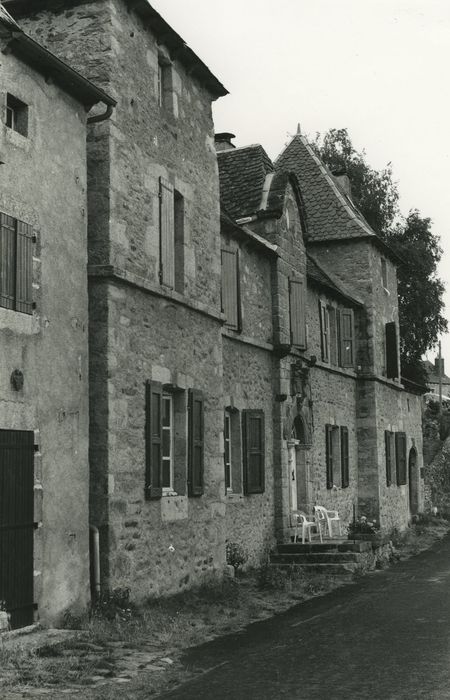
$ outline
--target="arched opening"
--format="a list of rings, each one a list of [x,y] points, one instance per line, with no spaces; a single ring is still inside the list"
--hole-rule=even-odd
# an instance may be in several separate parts
[[[408,466],[409,488],[409,506],[410,514],[414,515],[418,513],[419,505],[419,478],[417,462],[417,451],[413,446],[409,453]]]
[[[292,430],[292,439],[296,440],[302,445],[306,445],[306,435],[305,424],[302,415],[297,415],[294,420]]]

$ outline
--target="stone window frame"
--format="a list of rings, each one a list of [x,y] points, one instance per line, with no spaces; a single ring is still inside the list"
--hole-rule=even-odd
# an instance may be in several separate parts
[[[162,489],[163,495],[174,495],[174,457],[174,403],[172,394],[163,390],[162,397],[162,448],[161,452],[162,468]],[[168,444],[163,437],[168,433],[169,437]],[[168,454],[165,454],[165,447],[168,447]],[[165,412],[168,405],[168,413]],[[168,417],[168,421],[166,424],[166,417]]]
[[[159,109],[172,117],[176,116],[174,104],[173,63],[167,50],[162,46],[158,46],[158,53],[157,80],[157,101]]]
[[[326,487],[329,491],[335,488],[347,489],[350,485],[350,471],[349,430],[347,426],[342,426],[329,423],[325,425],[325,441]]]
[[[185,230],[185,200],[182,194],[177,190],[169,179],[160,176],[159,181],[159,276],[160,284],[181,294],[184,294],[185,272],[184,246]]]
[[[224,411],[224,421],[229,415],[230,431],[230,488],[226,487],[226,476],[225,479],[225,488],[227,496],[239,495],[243,495],[243,470],[242,447],[242,433],[241,412],[233,406],[227,406]],[[225,448],[224,450],[224,470],[225,468]],[[225,431],[224,433],[224,445],[225,443]]]
[[[27,104],[11,93],[7,92],[5,98],[5,123],[6,127],[26,138],[28,137],[29,117],[29,106]]]

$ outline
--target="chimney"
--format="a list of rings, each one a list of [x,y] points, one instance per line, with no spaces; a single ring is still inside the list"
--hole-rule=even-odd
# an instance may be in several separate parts
[[[341,170],[336,170],[332,172],[333,177],[335,181],[342,191],[346,194],[351,198],[352,196],[351,189],[351,185],[349,177],[345,169],[339,169]]]
[[[444,358],[439,359],[437,356],[435,359],[435,370],[438,375],[439,371],[439,364],[441,367],[441,376],[444,376],[445,373],[444,368]]]
[[[235,145],[231,143],[231,140],[235,138],[234,134],[227,132],[223,132],[215,134],[215,146],[217,152],[228,150],[235,149]]]

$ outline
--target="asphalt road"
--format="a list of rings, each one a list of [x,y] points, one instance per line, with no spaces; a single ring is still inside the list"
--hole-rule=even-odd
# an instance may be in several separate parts
[[[252,625],[240,634],[228,636],[193,649],[185,657],[186,666],[205,671],[202,675],[173,691],[159,696],[168,700],[220,700],[224,699],[273,700],[284,698],[307,700],[345,700],[450,699],[450,535],[429,550],[386,571],[373,573],[354,584],[307,602],[273,619]]]

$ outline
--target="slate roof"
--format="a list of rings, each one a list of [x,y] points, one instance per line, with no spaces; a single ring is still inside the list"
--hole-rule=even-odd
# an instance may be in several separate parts
[[[275,162],[275,170],[288,170],[294,172],[298,179],[304,200],[308,222],[308,242],[315,243],[335,240],[356,239],[372,239],[375,244],[383,248],[384,252],[398,262],[398,258],[379,237],[367,222],[352,200],[336,182],[329,170],[316,154],[304,136],[300,134],[296,134]]]
[[[424,363],[427,373],[428,381],[433,384],[439,384],[439,375],[437,370],[434,364],[427,360],[425,360]],[[450,378],[446,374],[442,374],[442,384],[450,384]]]
[[[253,215],[260,209],[262,193],[267,174],[273,173],[273,165],[268,155],[260,145],[253,145],[245,147],[227,150],[218,152],[218,157],[221,201],[226,210],[231,217],[238,219]]]
[[[324,269],[323,265],[319,264],[310,253],[307,253],[307,267],[306,269],[308,281],[315,283],[321,287],[331,291],[332,293],[349,301],[358,306],[363,306],[363,302],[357,297],[356,293],[349,289],[347,285],[343,285],[341,281],[337,281],[332,274]]]

